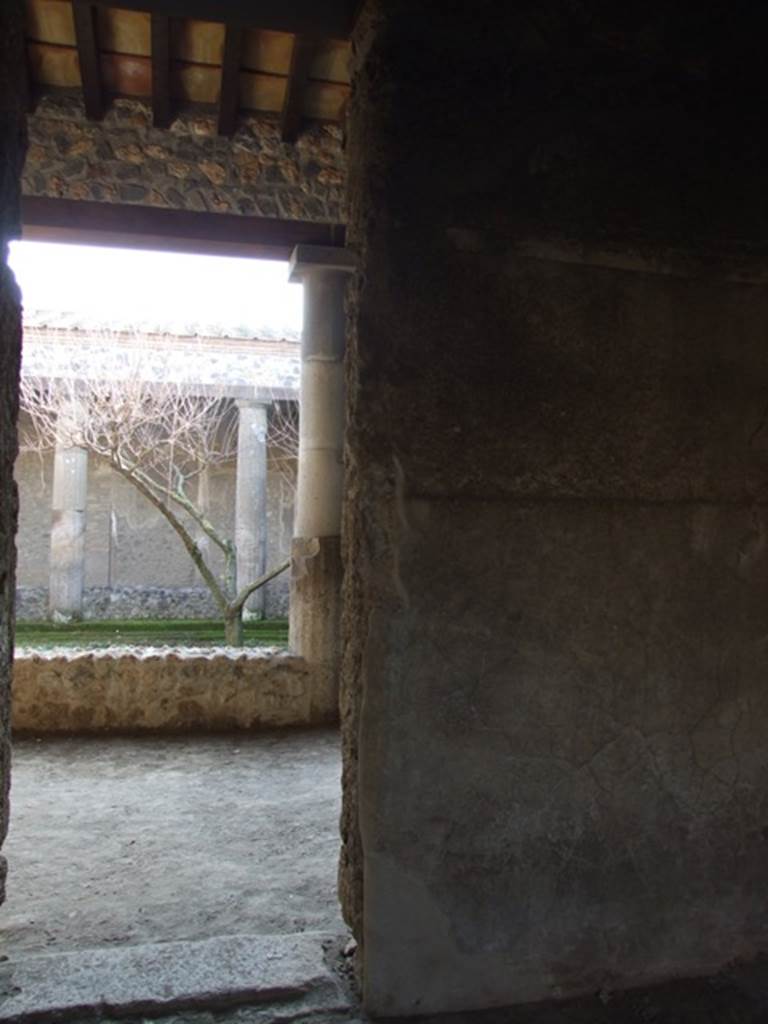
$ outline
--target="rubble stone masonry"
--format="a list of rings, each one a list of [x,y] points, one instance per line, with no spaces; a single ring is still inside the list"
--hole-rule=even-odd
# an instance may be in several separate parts
[[[140,205],[161,208],[332,223],[344,222],[343,195],[344,169],[340,125],[315,124],[302,133],[296,144],[282,143],[277,119],[244,115],[233,138],[217,136],[214,112],[186,112],[177,117],[168,131],[153,128],[150,105],[137,100],[117,99],[101,123],[85,119],[81,98],[68,92],[43,96],[29,122],[30,143],[23,180],[23,194],[29,196]]]

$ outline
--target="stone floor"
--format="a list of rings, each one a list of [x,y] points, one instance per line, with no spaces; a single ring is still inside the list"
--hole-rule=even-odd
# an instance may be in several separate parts
[[[18,741],[14,746],[11,829],[4,851],[9,859],[8,900],[0,912],[0,948],[7,957],[119,945],[202,939],[221,935],[293,933],[309,931],[344,932],[335,894],[340,786],[338,735],[334,732],[316,731],[212,738]]]

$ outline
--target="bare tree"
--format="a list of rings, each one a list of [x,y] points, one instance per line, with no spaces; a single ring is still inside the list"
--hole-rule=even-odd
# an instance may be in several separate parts
[[[212,521],[199,498],[198,478],[215,467],[231,460],[237,451],[237,408],[219,393],[205,394],[206,388],[167,380],[150,380],[129,368],[117,381],[80,376],[52,379],[24,373],[21,383],[21,404],[28,417],[21,439],[23,449],[43,453],[59,446],[83,449],[131,483],[174,529],[211,593],[223,617],[226,643],[239,646],[243,643],[243,612],[248,596],[287,569],[290,561],[282,562],[257,579],[239,587],[236,577],[236,546]],[[270,433],[277,443],[279,460],[295,458],[298,444],[297,415],[291,403],[275,403]],[[224,571],[222,578],[211,568],[204,549],[212,545],[223,554]],[[199,543],[205,537],[210,544]]]
[[[270,464],[280,476],[281,480],[292,494],[295,490],[295,469],[299,443],[299,414],[298,403],[293,401],[279,400],[272,403],[268,433],[270,445]]]

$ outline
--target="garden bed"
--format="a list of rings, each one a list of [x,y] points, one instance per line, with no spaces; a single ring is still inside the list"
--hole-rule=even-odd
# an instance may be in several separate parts
[[[116,645],[127,645],[141,647],[207,647],[222,646],[224,639],[224,628],[222,620],[155,620],[140,620],[84,621],[64,624],[18,621],[16,627],[16,643],[18,648],[39,650],[67,647],[89,649],[104,648]],[[286,648],[288,643],[288,621],[284,619],[244,622],[244,646],[248,648],[271,647]]]

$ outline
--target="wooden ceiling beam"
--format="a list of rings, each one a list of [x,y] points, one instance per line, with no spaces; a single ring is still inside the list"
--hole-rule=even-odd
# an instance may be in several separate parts
[[[86,115],[89,119],[100,120],[104,117],[105,106],[99,54],[96,6],[83,0],[73,0],[74,25]]]
[[[152,101],[153,123],[156,128],[168,128],[172,119],[170,76],[170,19],[164,15],[153,13],[151,17],[151,57],[152,79]]]
[[[281,136],[284,142],[294,142],[298,136],[302,120],[304,95],[315,45],[314,41],[304,36],[297,35],[294,40],[289,74],[281,116]]]
[[[125,10],[143,11],[176,18],[185,18],[237,24],[244,28],[266,29],[319,37],[345,39],[350,36],[361,0],[267,0],[259,0],[258,4],[250,0],[120,0],[119,7]],[[94,0],[100,6],[112,6],[116,0]]]
[[[237,123],[237,115],[240,93],[239,80],[244,30],[239,26],[230,23],[226,25],[224,49],[222,63],[218,116],[218,134],[227,136],[234,134]]]

